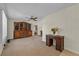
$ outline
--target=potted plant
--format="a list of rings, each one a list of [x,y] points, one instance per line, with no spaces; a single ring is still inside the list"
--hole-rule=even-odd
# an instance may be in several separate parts
[[[54,36],[56,33],[59,29],[60,28],[55,27],[50,30],[53,31]]]

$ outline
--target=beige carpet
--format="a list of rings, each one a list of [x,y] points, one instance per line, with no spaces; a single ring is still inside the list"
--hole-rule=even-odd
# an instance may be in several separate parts
[[[54,47],[50,47],[46,46],[46,44],[45,43],[41,41],[41,37],[35,36],[34,37],[26,38],[19,39],[13,40],[7,45],[3,51],[2,55],[7,56],[56,56],[60,55],[60,52],[55,50]]]
[[[46,43],[42,41],[41,42],[41,37],[37,36],[32,36],[34,37],[27,38],[17,39],[13,40],[8,44],[6,46],[4,50],[3,51],[2,56],[60,56],[58,55],[63,56],[67,55],[69,54],[65,52],[61,53],[59,51],[55,50],[55,48],[53,46],[51,47],[46,46]],[[65,55],[65,53],[66,53],[66,54]]]

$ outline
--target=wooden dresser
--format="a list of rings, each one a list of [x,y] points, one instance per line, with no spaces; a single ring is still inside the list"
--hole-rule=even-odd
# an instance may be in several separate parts
[[[46,35],[46,45],[48,46],[52,46],[53,44],[53,39],[57,40],[56,41],[56,47],[55,45],[56,49],[56,50],[63,51],[64,49],[64,36],[56,35],[55,36],[51,35]]]
[[[21,38],[28,37],[32,36],[31,25],[31,24],[24,22],[14,22],[14,39]]]

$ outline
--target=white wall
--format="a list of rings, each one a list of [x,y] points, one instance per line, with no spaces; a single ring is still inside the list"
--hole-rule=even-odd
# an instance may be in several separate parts
[[[3,45],[4,44],[7,38],[7,18],[3,10],[0,10],[0,41]]]
[[[40,22],[42,22],[42,26],[43,34],[42,41],[46,41],[46,34],[54,34],[51,32],[51,28],[52,28],[56,26],[60,28],[60,32],[57,34],[62,35],[66,36],[65,37],[64,41],[64,45],[65,49],[68,49],[74,51],[79,51],[79,4],[78,4],[76,5],[75,5],[71,7],[69,7],[60,11],[53,14],[49,15],[46,17]]]
[[[3,47],[2,44],[2,10],[0,10],[0,55],[1,55]]]
[[[7,18],[3,10],[2,11],[2,40],[3,44],[6,42],[7,38]]]
[[[2,10],[0,10],[0,44],[2,40]]]
[[[42,20],[40,20],[37,22],[38,30],[38,35],[41,35],[40,32],[42,29]]]
[[[7,36],[7,19],[5,14],[3,10],[0,10],[0,55],[1,55],[5,42],[6,44]]]
[[[27,22],[31,24],[32,35],[34,35],[35,28],[33,27],[37,24],[36,23],[35,21],[28,21],[25,19],[8,19],[8,39],[13,39],[14,26],[14,22]]]

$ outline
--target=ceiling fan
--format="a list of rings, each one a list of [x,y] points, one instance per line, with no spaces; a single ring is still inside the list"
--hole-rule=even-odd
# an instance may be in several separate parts
[[[30,20],[38,21],[37,20],[38,17],[32,16],[31,16],[29,17],[25,17],[28,18]]]

